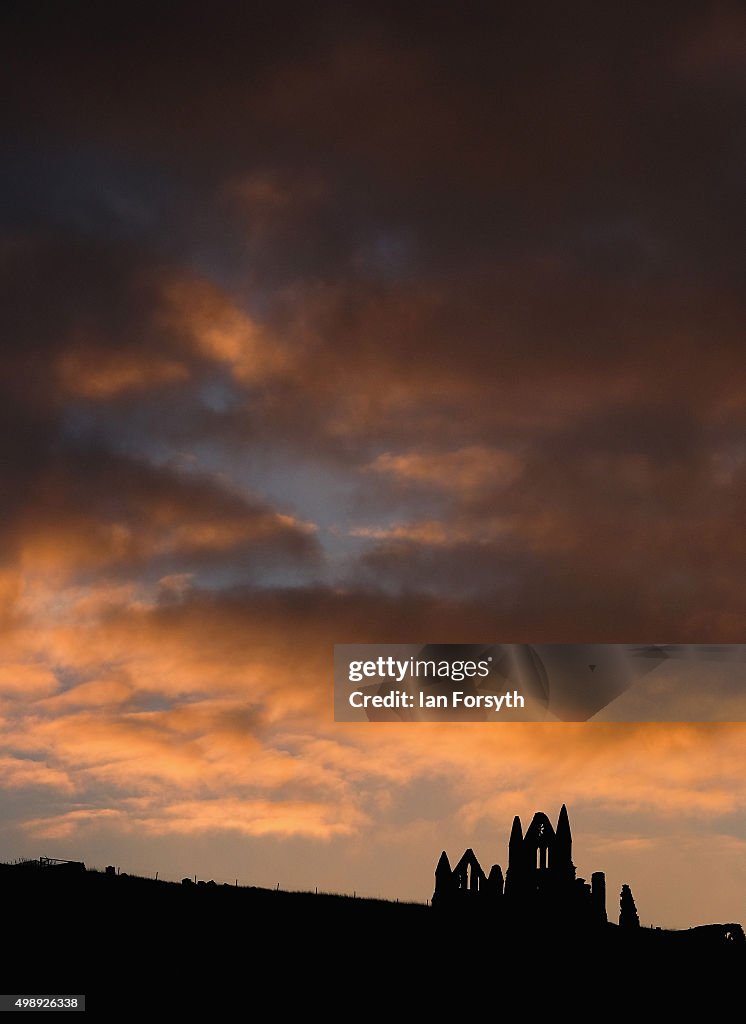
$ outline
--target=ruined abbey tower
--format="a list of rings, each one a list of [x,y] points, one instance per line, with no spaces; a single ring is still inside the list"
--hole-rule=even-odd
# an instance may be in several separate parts
[[[510,836],[506,876],[496,863],[486,875],[471,849],[467,850],[453,869],[444,850],[436,866],[433,905],[439,909],[468,909],[496,914],[507,922],[520,920],[584,928],[607,923],[604,872],[594,872],[590,884],[578,877],[572,859],[572,838],[567,808],[562,805],[555,830],[546,814],[537,811],[524,835],[520,818],[515,816]]]

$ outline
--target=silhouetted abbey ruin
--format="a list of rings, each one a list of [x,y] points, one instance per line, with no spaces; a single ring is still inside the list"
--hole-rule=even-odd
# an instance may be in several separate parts
[[[555,830],[545,812],[536,812],[524,836],[519,816],[514,818],[509,844],[509,859],[505,879],[500,865],[493,865],[487,876],[470,848],[452,870],[445,850],[436,866],[433,905],[439,909],[471,909],[492,912],[510,920],[537,921],[582,928],[605,925],[607,921],[605,875],[600,871],[592,873],[590,884],[578,877],[572,859],[572,837],[567,809],[563,804]]]

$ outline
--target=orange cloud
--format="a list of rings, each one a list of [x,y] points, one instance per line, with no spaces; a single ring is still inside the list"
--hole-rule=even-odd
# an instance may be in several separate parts
[[[508,537],[513,525],[509,521],[495,518],[476,521],[430,520],[398,524],[387,527],[357,527],[350,530],[351,536],[389,542],[411,542],[418,545],[452,547],[465,543],[485,544]]]
[[[157,832],[170,831],[185,833],[212,831],[235,830],[247,835],[265,835],[269,833],[291,836],[297,835],[320,839],[328,839],[339,835],[344,836],[358,830],[366,821],[365,815],[351,805],[338,806],[331,804],[306,803],[301,801],[284,801],[219,799],[215,801],[189,801],[170,805],[150,821],[145,819],[146,826]]]
[[[512,453],[489,448],[482,445],[473,445],[452,451],[420,451],[397,453],[388,452],[378,456],[367,468],[371,471],[418,483],[424,483],[447,492],[454,491],[463,496],[489,488],[504,486],[514,482],[522,473],[522,461]]]
[[[77,346],[66,352],[60,357],[59,370],[61,385],[68,395],[103,401],[108,400],[125,393],[142,391],[168,384],[186,381],[190,375],[187,366],[177,360],[152,352],[108,351],[99,347],[81,348]]]
[[[5,755],[0,757],[0,775],[4,788],[15,789],[23,789],[39,787],[49,788],[59,794],[66,796],[74,791],[75,787],[73,780],[63,769],[52,767],[47,763],[29,759]]]
[[[341,808],[298,801],[241,800],[231,798],[196,801],[184,801],[153,807],[152,814],[142,804],[128,807],[127,812],[109,808],[76,809],[57,815],[29,820],[24,827],[33,835],[46,838],[66,838],[83,829],[104,824],[119,826],[124,832],[189,835],[217,832],[236,832],[249,836],[277,835],[287,837],[297,836],[318,840],[329,840],[337,836],[347,836],[364,821],[363,815],[349,807]]]
[[[173,279],[163,284],[163,307],[159,317],[160,323],[166,328],[180,332],[188,339],[195,352],[203,357],[225,366],[241,384],[250,385],[275,378],[279,374],[287,373],[292,364],[291,354],[278,338],[271,335],[213,284],[204,279]]]
[[[33,700],[39,697],[54,693],[58,686],[57,678],[52,670],[48,665],[29,663],[6,663],[0,665],[0,696],[20,698]]]
[[[106,808],[94,808],[71,810],[59,815],[42,818],[29,818],[23,827],[31,834],[40,838],[59,839],[65,839],[77,833],[80,829],[92,824],[99,824],[103,822],[122,825],[126,828],[126,811]]]

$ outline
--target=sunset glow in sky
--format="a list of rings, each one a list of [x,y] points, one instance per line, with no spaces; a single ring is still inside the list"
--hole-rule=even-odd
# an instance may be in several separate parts
[[[579,875],[606,869],[611,916],[623,881],[631,884],[643,923],[674,925],[746,920],[746,724],[345,724],[332,722],[332,644],[353,642],[740,643],[745,639],[746,364],[743,344],[746,21],[740,4],[592,4],[476,7],[305,5],[125,5],[118,20],[99,5],[8,5],[2,16],[4,114],[1,229],[0,517],[0,858],[58,856],[174,879],[183,875],[423,900],[431,895],[436,856],[473,847],[482,864],[505,863],[512,815],[569,808]]]

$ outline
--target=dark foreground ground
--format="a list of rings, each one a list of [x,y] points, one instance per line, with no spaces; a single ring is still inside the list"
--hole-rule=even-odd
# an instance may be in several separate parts
[[[716,927],[677,932],[642,929],[625,934],[613,924],[587,935],[549,927],[538,919],[502,927],[493,915],[447,915],[424,906],[333,896],[204,885],[188,886],[134,877],[29,865],[0,865],[1,936],[0,992],[22,994],[86,994],[89,1011],[180,1015],[186,1008],[211,1021],[253,1016],[260,1002],[278,1016],[321,1011],[333,1019],[410,1012],[446,1019],[468,1012],[500,1013],[504,1008],[521,1007],[529,1021],[544,1015],[541,1006],[604,1012],[614,1007],[652,1020],[653,1013],[706,1001],[710,1008],[734,1009],[742,1005],[746,966],[746,944],[739,928]]]

